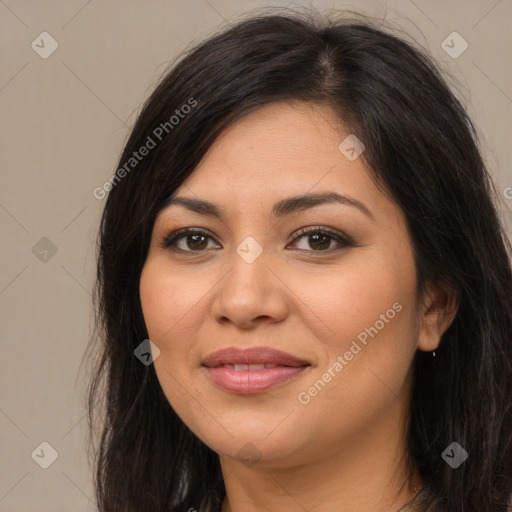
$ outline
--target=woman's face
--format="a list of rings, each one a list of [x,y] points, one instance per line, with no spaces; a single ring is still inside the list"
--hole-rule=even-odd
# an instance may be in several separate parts
[[[173,204],[160,212],[154,226],[149,253],[140,279],[140,295],[149,337],[161,352],[153,364],[161,386],[171,405],[187,426],[225,460],[232,458],[271,467],[323,460],[339,452],[355,454],[381,446],[400,435],[411,382],[411,362],[416,349],[432,350],[434,341],[422,330],[421,309],[416,301],[416,275],[412,249],[403,211],[374,186],[352,141],[343,130],[329,107],[299,103],[273,103],[253,112],[225,131],[174,196],[189,199],[189,204]],[[232,354],[205,364],[210,355],[224,348],[244,349],[257,347],[279,350],[296,358],[293,362],[256,351],[251,358],[234,360]],[[162,244],[169,233],[184,228],[208,232],[183,234]],[[244,361],[261,366],[243,367]]]

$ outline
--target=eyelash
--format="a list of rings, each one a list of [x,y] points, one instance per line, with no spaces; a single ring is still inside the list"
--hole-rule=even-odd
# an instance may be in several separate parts
[[[346,247],[355,247],[354,242],[347,235],[336,232],[321,226],[314,226],[302,228],[295,234],[296,236],[289,242],[294,242],[307,235],[318,234],[325,235],[339,243],[339,247],[334,249],[320,250],[312,250],[298,249],[302,251],[324,254],[330,254]],[[209,249],[197,250],[185,250],[179,249],[172,244],[188,235],[202,235],[214,240],[213,236],[207,231],[201,228],[188,228],[188,227],[173,231],[164,235],[159,244],[161,248],[170,250],[181,253],[204,253]]]

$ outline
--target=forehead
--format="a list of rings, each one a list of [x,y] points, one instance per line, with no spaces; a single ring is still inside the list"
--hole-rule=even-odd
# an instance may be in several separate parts
[[[256,214],[263,209],[271,209],[276,202],[284,198],[309,193],[335,192],[362,201],[371,211],[377,211],[382,215],[397,214],[397,207],[376,186],[371,179],[362,158],[350,159],[339,149],[340,144],[351,135],[329,106],[299,102],[279,102],[265,105],[243,117],[224,131],[210,148],[194,171],[175,192],[175,196],[207,200],[220,205],[222,210],[252,211]]]
[[[183,184],[183,188],[192,187],[196,190],[212,191],[212,187],[221,191],[226,184],[257,187],[258,183],[267,189],[271,183],[273,188],[282,187],[291,193],[296,185],[296,192],[303,192],[304,186],[311,188],[324,177],[330,180],[341,177],[345,183],[356,180],[368,181],[362,159],[351,162],[338,150],[339,144],[350,134],[341,124],[332,110],[328,106],[299,102],[279,102],[265,105],[243,117],[224,131],[210,148],[194,171]]]

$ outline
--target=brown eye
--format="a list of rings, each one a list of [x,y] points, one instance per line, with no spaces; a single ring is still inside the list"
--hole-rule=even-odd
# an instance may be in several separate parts
[[[317,233],[318,234],[314,234],[308,235],[308,242],[310,247],[316,249],[328,249],[332,240],[333,240],[329,235]]]
[[[207,237],[201,234],[194,234],[192,235],[186,235],[184,238],[185,242],[185,246],[194,250],[198,250],[205,249],[207,245],[207,241],[205,244]]]
[[[336,233],[316,227],[312,228],[304,228],[298,232],[298,235],[294,238],[293,243],[297,245],[297,241],[305,238],[305,242],[302,247],[296,247],[300,250],[303,250],[317,252],[330,252],[333,248],[331,244],[334,242],[338,244],[338,248],[341,248],[354,245],[352,243],[348,238]]]
[[[208,241],[213,239],[209,233],[203,230],[199,229],[184,228],[173,232],[166,236],[162,242],[160,247],[183,252],[201,252],[208,248]]]

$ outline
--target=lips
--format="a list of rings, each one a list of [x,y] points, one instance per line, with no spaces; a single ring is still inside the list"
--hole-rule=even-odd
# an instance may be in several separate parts
[[[202,363],[210,378],[212,383],[224,391],[241,395],[251,395],[265,392],[278,385],[290,382],[310,367],[310,363],[284,352],[264,347],[257,347],[246,349],[239,349],[233,347],[215,352],[206,358]]]
[[[279,365],[273,364],[269,364],[257,363],[251,364],[240,363],[236,364],[226,364],[220,365],[225,368],[236,371],[254,371],[259,370],[270,369],[274,368]]]
[[[209,368],[214,368],[223,366],[229,369],[237,371],[270,369],[277,366],[294,367],[294,368],[311,365],[306,361],[298,358],[290,354],[274,349],[263,347],[257,347],[245,349],[239,349],[234,347],[230,347],[213,353],[206,358],[202,364]]]

